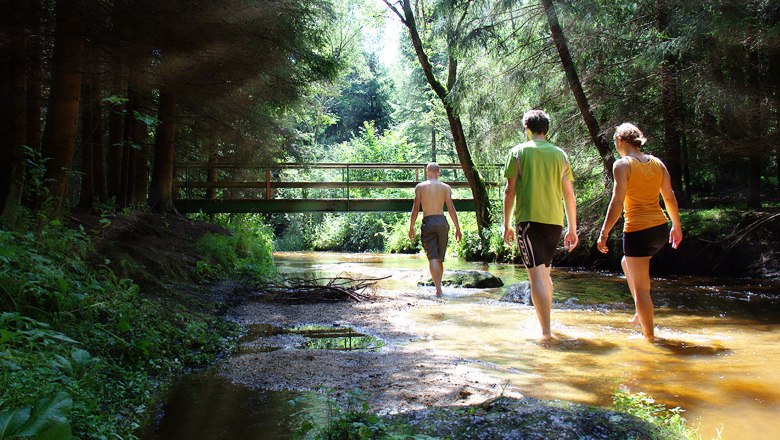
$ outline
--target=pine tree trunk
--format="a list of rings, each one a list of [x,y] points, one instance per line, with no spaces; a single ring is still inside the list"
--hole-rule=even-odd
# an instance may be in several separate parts
[[[8,193],[9,188],[13,146],[10,138],[11,126],[11,87],[10,64],[10,44],[0,44],[0,214],[4,208]],[[0,29],[9,29],[11,26],[11,2],[0,2]]]
[[[677,60],[675,55],[668,50],[664,54],[660,69],[661,73],[661,104],[663,111],[664,142],[664,162],[671,178],[672,188],[677,196],[678,202],[681,207],[689,206],[683,190],[682,179],[683,170],[682,161],[681,132],[679,127],[682,123],[683,113],[681,92],[679,86]],[[669,0],[657,0],[657,29],[659,33],[668,33],[670,21],[670,8],[668,4]]]
[[[28,37],[27,58],[28,71],[27,82],[27,102],[26,106],[27,114],[27,138],[26,143],[28,147],[37,152],[41,151],[43,95],[43,74],[42,69],[43,45],[42,6],[40,0],[31,0],[28,12],[28,21],[30,25],[30,33]]]
[[[124,112],[126,109],[126,104],[114,104],[109,107],[108,121],[109,127],[108,164],[108,197],[113,198],[118,205],[122,206],[121,200],[124,198],[121,196],[122,186],[122,171],[125,134],[125,116]],[[126,85],[121,79],[115,78],[116,83],[114,86],[114,96],[124,97],[127,91]],[[118,69],[115,65],[114,69]]]
[[[465,176],[469,183],[475,203],[475,208],[479,233],[482,237],[482,231],[491,225],[490,203],[484,179],[476,169],[468,147],[461,120],[448,98],[449,91],[436,77],[418,31],[416,21],[409,0],[402,0],[402,7],[404,20],[421,67],[430,86],[444,106],[448,119],[458,157]],[[447,84],[450,88],[455,84],[457,70],[457,61],[450,56],[449,63],[449,72]]]
[[[568,83],[576,101],[581,115],[587,127],[592,141],[598,150],[608,181],[611,180],[614,157],[612,149],[607,139],[601,131],[598,122],[586,96],[572,59],[565,36],[557,18],[557,12],[552,0],[542,0],[553,40],[556,46]]]
[[[81,187],[78,207],[88,209],[92,207],[94,200],[94,173],[93,166],[94,160],[93,155],[92,132],[95,128],[93,101],[94,88],[91,62],[89,66],[85,65],[86,74],[82,77],[81,120]]]
[[[54,54],[52,64],[53,76],[45,127],[42,141],[43,157],[47,159],[45,178],[50,182],[47,184],[48,196],[52,198],[54,211],[57,215],[61,214],[66,202],[68,177],[71,170],[79,115],[79,105],[84,49],[84,39],[85,19],[83,11],[84,0],[58,0],[56,8],[56,22]]]
[[[175,97],[169,90],[164,89],[160,91],[159,106],[159,115],[160,124],[157,128],[153,169],[152,178],[150,188],[149,205],[152,209],[164,212],[175,212],[172,199],[173,183],[174,140],[175,132],[176,104]]]
[[[10,46],[9,61],[10,104],[12,108],[10,130],[7,142],[10,142],[10,172],[8,186],[8,190],[2,212],[2,216],[5,224],[10,225],[15,224],[21,203],[24,190],[25,162],[26,124],[26,59],[25,55],[26,39],[25,21],[26,15],[27,0],[19,0],[11,3],[10,15],[12,26],[9,33]]]

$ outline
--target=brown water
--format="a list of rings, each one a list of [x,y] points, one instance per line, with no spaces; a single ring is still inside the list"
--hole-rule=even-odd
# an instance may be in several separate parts
[[[682,406],[691,425],[698,425],[704,438],[714,438],[719,431],[723,439],[780,439],[780,300],[780,283],[753,279],[726,280],[686,277],[653,280],[658,344],[647,343],[628,322],[633,310],[625,280],[615,274],[554,270],[555,294],[552,331],[560,337],[556,343],[540,345],[538,323],[532,306],[496,301],[507,289],[444,289],[444,301],[435,306],[409,311],[409,319],[415,322],[421,338],[409,343],[454,353],[493,375],[507,380],[528,396],[610,406],[612,393],[620,387],[648,394],[669,406]],[[296,424],[303,418],[322,417],[325,398],[314,393],[249,391],[206,372],[190,376],[173,388],[155,424],[139,434],[146,439],[229,438],[291,438]],[[419,288],[415,285],[424,275],[428,263],[420,256],[365,254],[305,253],[280,253],[275,256],[282,271],[300,276],[332,276],[342,274],[370,277],[392,276],[381,283],[382,289],[417,290],[422,295],[433,295],[433,288]],[[483,269],[501,277],[506,285],[526,281],[524,268],[513,265],[481,264],[447,260],[446,269]],[[294,407],[288,401],[302,396],[302,403]]]
[[[506,289],[445,289],[443,304],[411,312],[422,337],[413,344],[454,352],[518,387],[528,396],[609,406],[613,391],[622,386],[633,392],[645,392],[669,406],[681,406],[691,425],[698,425],[704,438],[714,438],[719,430],[723,439],[780,439],[780,283],[751,279],[725,280],[696,277],[654,279],[653,294],[656,305],[657,344],[647,343],[628,322],[633,310],[625,280],[616,274],[570,271],[554,271],[556,298],[553,314],[553,332],[559,336],[559,342],[542,346],[537,339],[539,329],[534,310],[531,306],[496,301]],[[418,288],[415,283],[422,278],[428,263],[418,256],[356,254],[293,253],[276,257],[284,270],[332,274],[341,272],[366,276],[394,275],[382,285],[388,289],[419,289],[421,295],[432,295],[432,288]],[[498,275],[508,285],[526,280],[524,268],[513,265],[483,264],[448,261],[447,269],[484,269]]]

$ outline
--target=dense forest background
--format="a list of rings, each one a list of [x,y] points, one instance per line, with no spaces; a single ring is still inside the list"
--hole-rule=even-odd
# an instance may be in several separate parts
[[[23,0],[2,2],[0,47],[0,206],[5,224],[14,225],[23,207],[59,214],[74,206],[89,209],[142,207],[171,212],[176,192],[173,162],[212,161],[267,164],[282,162],[459,162],[472,189],[457,195],[476,198],[477,214],[472,222],[483,242],[496,221],[498,192],[486,187],[483,165],[501,163],[508,148],[524,139],[519,120],[526,109],[543,108],[553,116],[552,139],[569,153],[575,171],[578,200],[595,214],[603,208],[614,153],[610,130],[623,121],[635,121],[651,139],[647,149],[666,162],[683,208],[774,208],[780,191],[779,95],[780,5],[771,1],[716,1],[703,4],[670,0],[624,1],[354,0],[340,3],[323,0],[197,3],[182,1]],[[399,250],[408,245],[386,246],[401,218],[397,213],[375,216],[307,214],[270,216],[282,248],[359,250],[376,249]],[[344,242],[357,231],[368,231],[365,237]],[[229,197],[227,190],[211,193],[212,197]],[[405,194],[390,190],[377,195]]]

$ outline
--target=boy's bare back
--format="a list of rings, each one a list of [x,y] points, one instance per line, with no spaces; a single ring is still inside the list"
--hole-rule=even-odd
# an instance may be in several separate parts
[[[443,214],[443,208],[448,198],[451,194],[451,190],[450,186],[437,180],[427,180],[420,183],[416,186],[415,190],[419,196],[424,216],[437,215]]]

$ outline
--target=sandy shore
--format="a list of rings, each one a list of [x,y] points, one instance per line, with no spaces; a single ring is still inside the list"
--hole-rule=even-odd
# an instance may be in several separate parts
[[[420,333],[408,316],[413,309],[433,305],[443,300],[434,298],[429,288],[412,292],[379,290],[373,302],[289,305],[247,301],[235,307],[230,314],[251,329],[263,324],[286,328],[308,324],[347,327],[382,339],[387,345],[373,352],[298,349],[291,343],[289,335],[250,334],[242,340],[235,354],[221,364],[220,375],[253,389],[282,389],[299,390],[328,389],[338,396],[351,389],[361,389],[373,409],[382,412],[395,412],[422,408],[426,406],[471,405],[501,395],[521,398],[519,393],[488,374],[473,362],[447,353],[417,348],[410,341],[431,336]],[[283,347],[274,351],[264,352],[257,348],[267,346]]]

